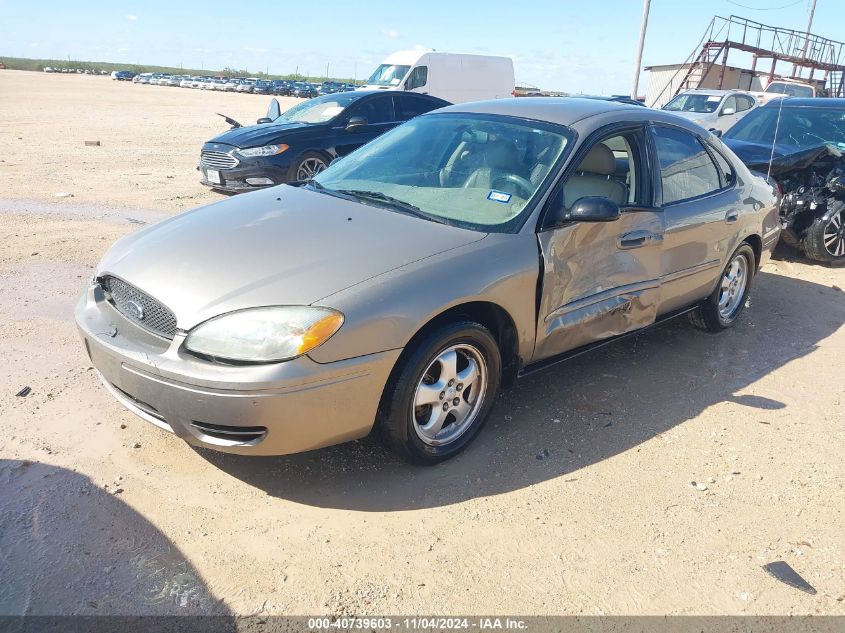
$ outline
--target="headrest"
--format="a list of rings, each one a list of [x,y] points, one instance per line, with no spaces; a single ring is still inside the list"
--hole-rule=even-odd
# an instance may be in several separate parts
[[[578,167],[577,171],[583,172],[587,172],[604,175],[612,175],[616,170],[616,161],[612,151],[607,146],[602,143],[598,143],[590,151]]]
[[[485,166],[499,169],[511,167],[514,162],[517,154],[515,145],[511,142],[506,140],[498,140],[489,143],[484,147],[485,161]]]

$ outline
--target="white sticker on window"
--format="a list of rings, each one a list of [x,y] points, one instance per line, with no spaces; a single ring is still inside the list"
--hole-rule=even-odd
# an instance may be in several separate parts
[[[342,112],[344,108],[341,106],[331,106],[326,108],[322,111],[321,116],[326,117],[332,117]]]
[[[494,190],[491,190],[488,194],[487,199],[493,201],[504,203],[508,203],[511,199],[512,195],[508,193]]]
[[[721,100],[721,96],[716,96],[710,96],[707,98],[707,102],[718,102]]]

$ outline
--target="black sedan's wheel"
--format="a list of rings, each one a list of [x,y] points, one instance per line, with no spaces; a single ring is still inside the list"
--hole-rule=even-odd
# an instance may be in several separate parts
[[[497,343],[489,331],[478,323],[467,321],[448,325],[431,333],[405,357],[395,371],[385,391],[379,410],[379,427],[386,444],[409,461],[421,464],[433,464],[452,457],[468,445],[483,425],[500,385],[501,375],[501,356]]]
[[[311,179],[326,168],[328,164],[326,157],[322,154],[317,152],[304,152],[297,160],[292,167],[290,178],[293,181],[302,181]]]
[[[690,314],[690,320],[697,327],[712,332],[719,332],[734,325],[744,310],[751,287],[753,276],[756,269],[756,258],[752,248],[747,243],[743,243],[732,255],[725,269],[715,290],[697,309]]]
[[[814,260],[824,262],[845,261],[845,203],[839,201],[837,209],[830,209],[834,212],[816,219],[808,228],[804,236],[803,243],[804,250],[808,257]]]

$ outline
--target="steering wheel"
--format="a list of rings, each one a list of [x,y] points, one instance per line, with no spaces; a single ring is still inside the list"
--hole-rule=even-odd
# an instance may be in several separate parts
[[[528,199],[533,195],[535,188],[531,182],[525,178],[515,174],[510,173],[497,177],[493,182],[494,187],[498,183],[503,181],[514,184],[521,191],[517,193],[524,193],[523,198]]]

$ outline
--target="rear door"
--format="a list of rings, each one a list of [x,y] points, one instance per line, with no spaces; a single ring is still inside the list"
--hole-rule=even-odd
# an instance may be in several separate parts
[[[662,299],[659,313],[663,314],[686,306],[707,296],[713,288],[736,232],[736,225],[745,206],[733,172],[724,157],[716,161],[716,150],[703,139],[684,129],[662,124],[651,126],[657,165],[660,173],[661,202],[665,223],[662,271]],[[724,162],[724,167],[716,166]]]
[[[662,212],[652,206],[653,185],[645,126],[639,124],[607,129],[588,140],[572,160],[578,167],[561,183],[565,205],[570,206],[580,197],[593,195],[615,197],[621,208],[621,218],[610,222],[573,222],[540,232],[538,236],[543,262],[542,287],[538,317],[535,360],[540,360],[649,325],[654,322],[659,304],[663,221]],[[593,148],[600,144],[613,152],[613,159],[586,171],[581,168],[597,161],[585,160]]]
[[[398,123],[404,122],[413,118],[449,104],[435,99],[422,96],[418,96],[410,94],[396,94],[393,96],[396,119]]]

